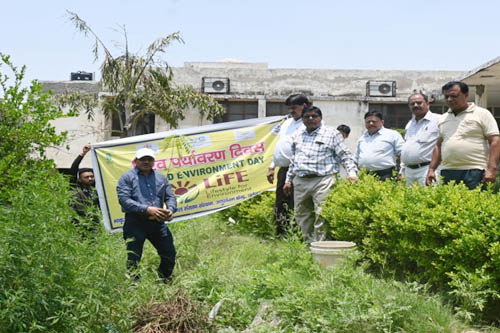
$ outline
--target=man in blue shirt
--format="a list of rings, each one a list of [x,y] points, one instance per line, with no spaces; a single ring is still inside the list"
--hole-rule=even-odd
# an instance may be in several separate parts
[[[367,131],[358,141],[355,157],[358,167],[366,169],[368,172],[377,176],[382,180],[386,180],[392,178],[396,163],[396,158],[400,156],[404,141],[401,135],[397,131],[385,128],[382,112],[373,110],[367,112],[364,117]]]
[[[161,259],[158,271],[159,277],[167,281],[174,269],[176,253],[172,235],[165,221],[170,221],[177,209],[176,198],[168,181],[164,175],[153,170],[154,160],[154,151],[148,148],[141,148],[136,152],[135,161],[136,167],[122,175],[118,182],[117,190],[119,202],[125,215],[125,223],[123,229],[123,236],[127,243],[128,260],[127,261],[127,269],[136,269],[142,255],[144,242],[147,238],[156,249]],[[135,274],[135,279],[139,279],[139,275]]]

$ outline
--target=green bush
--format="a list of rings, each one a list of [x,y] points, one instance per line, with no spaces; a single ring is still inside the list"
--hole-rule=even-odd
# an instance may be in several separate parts
[[[274,208],[275,192],[267,191],[230,208],[220,211],[218,214],[220,218],[232,224],[237,231],[244,233],[253,234],[265,238],[273,238],[276,234],[276,226],[274,220]]]
[[[339,182],[329,195],[323,211],[324,216],[329,222],[333,239],[356,242],[364,255],[372,264],[386,275],[430,284],[435,290],[446,291],[456,305],[456,310],[470,321],[475,315],[477,320],[499,321],[500,308],[500,209],[500,197],[488,191],[469,191],[462,185],[439,186],[433,187],[409,186],[394,182],[379,182],[369,175],[357,183]]]

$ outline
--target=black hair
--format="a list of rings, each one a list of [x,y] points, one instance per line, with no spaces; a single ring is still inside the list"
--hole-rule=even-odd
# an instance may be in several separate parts
[[[469,88],[467,84],[463,82],[459,81],[451,81],[447,83],[442,87],[442,92],[444,93],[448,90],[452,88],[456,85],[458,85],[462,93],[466,94],[469,92]]]
[[[345,133],[348,135],[350,134],[351,130],[349,126],[344,124],[342,124],[337,127],[337,130]]]
[[[80,168],[78,171],[78,178],[80,178],[81,174],[85,172],[90,172],[94,173],[92,168]]]
[[[321,119],[322,117],[322,113],[320,109],[318,107],[314,106],[307,106],[309,107],[305,108],[304,109],[302,112],[302,118],[304,118],[305,113],[311,112],[315,112]]]
[[[377,110],[372,110],[368,111],[364,116],[364,119],[369,118],[367,117],[373,116],[377,117],[381,120],[383,120],[383,116],[381,112]]]
[[[410,102],[410,98],[415,95],[421,95],[424,99],[427,104],[429,101],[428,96],[421,91],[416,91],[412,93],[408,98],[408,102]]]
[[[302,94],[292,94],[286,99],[285,104],[285,105],[289,106],[300,105],[306,104],[308,106],[312,105],[311,104],[310,100],[304,95]]]

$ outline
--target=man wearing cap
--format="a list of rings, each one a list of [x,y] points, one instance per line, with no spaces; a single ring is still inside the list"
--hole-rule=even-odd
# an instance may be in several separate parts
[[[161,259],[158,271],[159,277],[166,282],[171,275],[174,269],[176,253],[173,241],[173,237],[165,221],[170,221],[177,209],[176,198],[168,181],[164,175],[153,170],[155,156],[154,151],[148,148],[141,148],[135,153],[135,168],[127,172],[120,177],[117,187],[118,198],[125,216],[125,223],[123,229],[123,236],[127,243],[127,250],[128,254],[127,263],[127,269],[136,269],[142,255],[144,242],[147,238],[156,249]],[[139,275],[135,274],[134,278],[139,280]]]

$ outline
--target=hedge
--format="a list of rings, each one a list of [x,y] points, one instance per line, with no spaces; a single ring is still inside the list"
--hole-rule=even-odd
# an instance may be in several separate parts
[[[428,284],[433,290],[444,293],[455,307],[456,312],[468,320],[498,322],[500,311],[500,196],[489,191],[469,190],[463,185],[441,185],[433,187],[411,186],[396,182],[380,182],[372,177],[363,175],[360,182],[352,184],[346,181],[339,181],[328,197],[323,209],[323,214],[329,225],[332,239],[355,242],[373,271],[388,277]],[[266,194],[224,212],[225,218],[232,216],[239,230],[253,232],[262,236],[272,237],[275,231],[270,228],[272,224],[272,207],[274,195]]]

